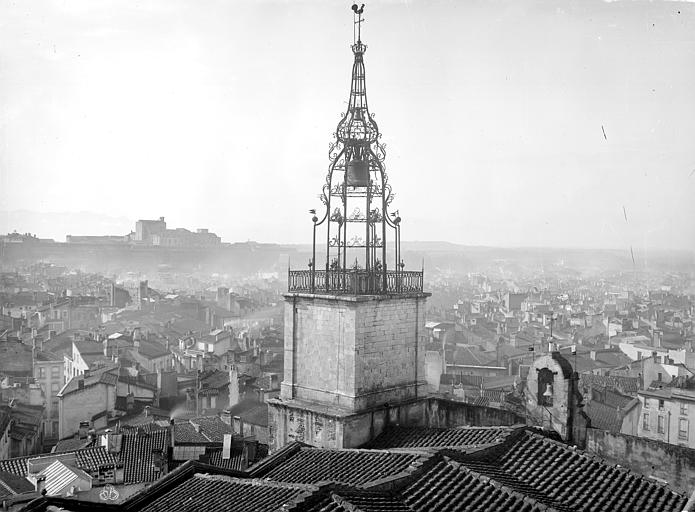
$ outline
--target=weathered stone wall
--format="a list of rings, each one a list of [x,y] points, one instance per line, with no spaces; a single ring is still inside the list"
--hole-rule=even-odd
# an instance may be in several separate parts
[[[298,399],[338,406],[354,411],[390,402],[396,402],[416,397],[424,390],[425,304],[426,294],[392,297],[370,296],[337,296],[298,294],[286,296],[285,321],[285,372],[281,396],[285,399]]]
[[[356,374],[357,408],[359,409],[416,397],[418,392],[417,387],[425,388],[425,368],[424,361],[426,337],[425,326],[425,299],[421,297],[398,297],[358,303],[356,319],[355,366]]]
[[[115,407],[116,394],[114,386],[110,386],[103,384],[99,384],[86,387],[82,390],[75,391],[64,397],[61,397],[59,401],[59,435],[61,439],[72,435],[78,431],[80,421],[90,421],[93,416],[104,411],[113,411]]]
[[[426,427],[491,426],[523,424],[525,419],[510,411],[473,405],[434,397],[406,401],[395,405],[377,407],[360,413],[341,413],[337,410],[295,401],[269,400],[269,436],[270,450],[276,450],[293,441],[298,441],[324,448],[352,448],[361,446],[378,436],[389,425]]]
[[[613,464],[619,464],[645,476],[657,478],[667,482],[674,490],[684,493],[689,494],[695,486],[695,450],[684,447],[638,437],[595,429],[587,429],[586,451],[593,453]]]

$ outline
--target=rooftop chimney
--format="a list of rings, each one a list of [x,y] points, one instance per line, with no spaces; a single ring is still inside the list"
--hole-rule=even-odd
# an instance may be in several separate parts
[[[232,434],[224,434],[223,438],[223,442],[222,459],[224,460],[228,460],[231,458]]]
[[[88,439],[89,423],[88,421],[81,421],[79,424],[79,428],[78,432],[79,436],[79,439]]]
[[[168,426],[169,431],[170,445],[172,449],[175,447],[175,423],[173,418],[171,418],[169,424],[169,428]]]

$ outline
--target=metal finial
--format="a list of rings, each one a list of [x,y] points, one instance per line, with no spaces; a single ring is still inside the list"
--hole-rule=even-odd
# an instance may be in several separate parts
[[[354,44],[361,43],[361,23],[365,20],[361,17],[364,10],[364,3],[358,8],[358,4],[353,4],[351,7],[354,13],[354,24],[356,27],[356,32],[354,29],[353,32]]]

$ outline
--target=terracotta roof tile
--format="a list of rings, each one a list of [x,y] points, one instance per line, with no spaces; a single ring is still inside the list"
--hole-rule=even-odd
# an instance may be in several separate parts
[[[580,376],[580,384],[585,387],[591,386],[623,391],[623,393],[636,394],[640,387],[640,379],[636,377],[616,376],[605,376],[582,373]]]
[[[423,459],[420,455],[412,453],[395,453],[372,450],[335,450],[308,448],[301,448],[262,476],[272,480],[296,483],[313,483],[321,481],[330,481],[353,485],[365,484],[380,479],[411,471],[416,467],[415,463],[421,462]]]
[[[76,463],[78,468],[88,471],[94,471],[103,466],[109,466],[115,464],[116,460],[104,447],[92,447],[61,454],[72,453],[76,453]],[[22,477],[27,476],[27,460],[39,457],[49,457],[57,454],[47,454],[33,455],[29,456],[0,460],[0,470]]]
[[[225,434],[232,434],[233,432],[231,425],[226,424],[219,416],[203,416],[189,419],[189,423],[200,427],[201,432],[212,441],[222,443]]]
[[[481,512],[509,510],[529,512],[547,510],[545,506],[527,498],[525,495],[499,483],[495,484],[488,478],[464,466],[452,461],[441,461],[414,482],[408,487],[402,491],[405,503],[414,511],[439,510],[446,510],[466,512]]]
[[[120,459],[124,467],[124,483],[132,483],[151,482],[156,480],[161,476],[161,472],[156,469],[157,463],[161,456],[165,461],[169,440],[168,430],[164,429],[147,433],[124,434],[122,440]]]
[[[616,433],[621,432],[623,420],[623,414],[616,408],[593,400],[584,406],[584,411],[591,420],[591,427]]]
[[[600,459],[525,429],[509,438],[504,444],[485,451],[463,456],[459,459],[462,464],[475,469],[498,481],[505,482],[519,482],[526,490],[525,494],[556,508],[581,511],[646,510],[681,510],[688,499],[665,486],[649,481],[630,471],[610,465]]]
[[[503,441],[515,429],[511,427],[468,427],[446,428],[423,428],[391,427],[386,430],[373,441],[369,443],[366,447],[383,449],[400,448],[465,448],[499,442]]]
[[[198,474],[180,484],[170,491],[159,497],[141,509],[144,512],[168,512],[173,509],[182,512],[218,512],[253,512],[279,510],[285,505],[309,495],[318,489],[313,486],[288,484],[251,479],[241,479],[233,477],[218,475]]]

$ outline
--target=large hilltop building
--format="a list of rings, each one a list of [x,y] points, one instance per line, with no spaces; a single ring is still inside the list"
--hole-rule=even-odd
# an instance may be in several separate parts
[[[164,216],[156,220],[141,219],[136,222],[135,231],[127,235],[82,236],[72,235],[66,235],[66,242],[72,244],[94,244],[98,245],[121,244],[131,244],[172,248],[213,247],[222,244],[220,237],[206,228],[199,228],[194,232],[184,228],[168,229]]]

